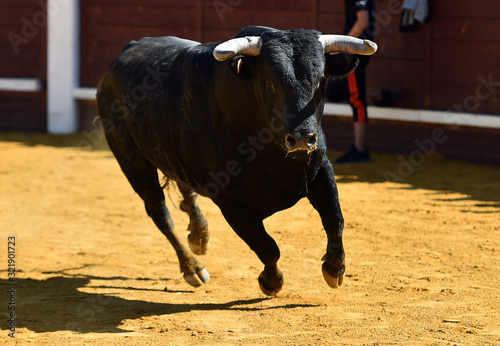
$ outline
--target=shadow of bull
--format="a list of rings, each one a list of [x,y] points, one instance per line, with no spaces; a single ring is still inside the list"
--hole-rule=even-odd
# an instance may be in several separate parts
[[[135,280],[130,278],[110,278],[89,276],[69,277],[57,276],[44,280],[26,279],[16,279],[17,300],[16,313],[16,328],[26,328],[34,332],[52,332],[65,330],[80,333],[127,333],[132,331],[120,328],[123,320],[132,319],[156,315],[166,315],[194,311],[236,310],[241,311],[253,311],[273,309],[286,309],[312,306],[307,304],[298,305],[292,304],[268,307],[254,307],[248,306],[264,301],[270,298],[260,298],[230,301],[221,303],[180,304],[151,302],[139,300],[128,300],[108,294],[82,292],[80,288],[96,288],[88,285],[91,280]],[[104,288],[133,290],[164,291],[159,289],[124,287],[105,285],[98,288]],[[0,288],[3,292],[7,290],[9,280],[0,280]],[[8,330],[7,316],[2,319],[1,329]],[[165,291],[166,295],[179,292]]]

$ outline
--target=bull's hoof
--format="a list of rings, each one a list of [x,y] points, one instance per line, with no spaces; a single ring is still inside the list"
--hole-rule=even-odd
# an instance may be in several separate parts
[[[327,262],[324,262],[322,266],[322,270],[323,276],[326,282],[329,286],[333,288],[337,288],[342,285],[345,274],[345,264],[340,267],[335,267],[331,264]]]
[[[184,275],[184,278],[187,283],[192,286],[197,287],[198,287],[209,281],[210,277],[206,269],[202,267],[197,273],[189,274]]]
[[[188,243],[191,250],[194,254],[199,255],[204,255],[207,253],[208,245],[208,239],[204,237],[197,237],[193,236],[193,232],[188,235]]]
[[[208,225],[204,218],[196,221],[191,221],[188,227],[188,231],[191,233],[188,236],[188,242],[191,250],[194,254],[201,255],[205,255],[207,252],[209,240]]]
[[[283,275],[281,271],[275,267],[273,270],[269,270],[266,268],[259,276],[258,280],[261,291],[265,294],[269,296],[276,296],[281,290],[283,286],[284,280]]]

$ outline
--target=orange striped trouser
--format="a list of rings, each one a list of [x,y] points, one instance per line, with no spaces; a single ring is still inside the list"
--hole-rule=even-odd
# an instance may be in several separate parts
[[[364,73],[364,71],[360,71],[355,69],[347,75],[347,79],[349,90],[350,95],[349,102],[353,110],[353,116],[355,122],[366,123],[368,119],[367,117],[366,100],[365,95],[366,93],[364,89],[365,87],[363,80],[360,86],[356,77],[356,73]],[[363,78],[365,76],[357,76]]]

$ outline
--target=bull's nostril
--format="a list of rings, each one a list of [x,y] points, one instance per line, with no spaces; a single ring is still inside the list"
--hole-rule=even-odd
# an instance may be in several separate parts
[[[317,139],[317,135],[315,134],[313,135],[311,135],[308,139],[307,143],[309,144],[307,145],[314,146],[316,143]]]
[[[285,136],[285,145],[288,151],[291,152],[303,150],[309,153],[317,149],[317,134],[300,134],[297,137],[290,133]]]
[[[296,138],[295,137],[291,135],[287,135],[285,139],[285,140],[292,148],[296,146],[297,142]]]

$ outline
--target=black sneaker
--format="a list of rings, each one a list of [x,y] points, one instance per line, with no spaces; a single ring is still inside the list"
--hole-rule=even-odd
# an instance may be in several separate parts
[[[350,150],[340,157],[335,160],[334,163],[341,164],[353,163],[364,162],[370,162],[371,158],[368,149],[363,150],[365,151],[360,151],[353,145],[352,144]]]

